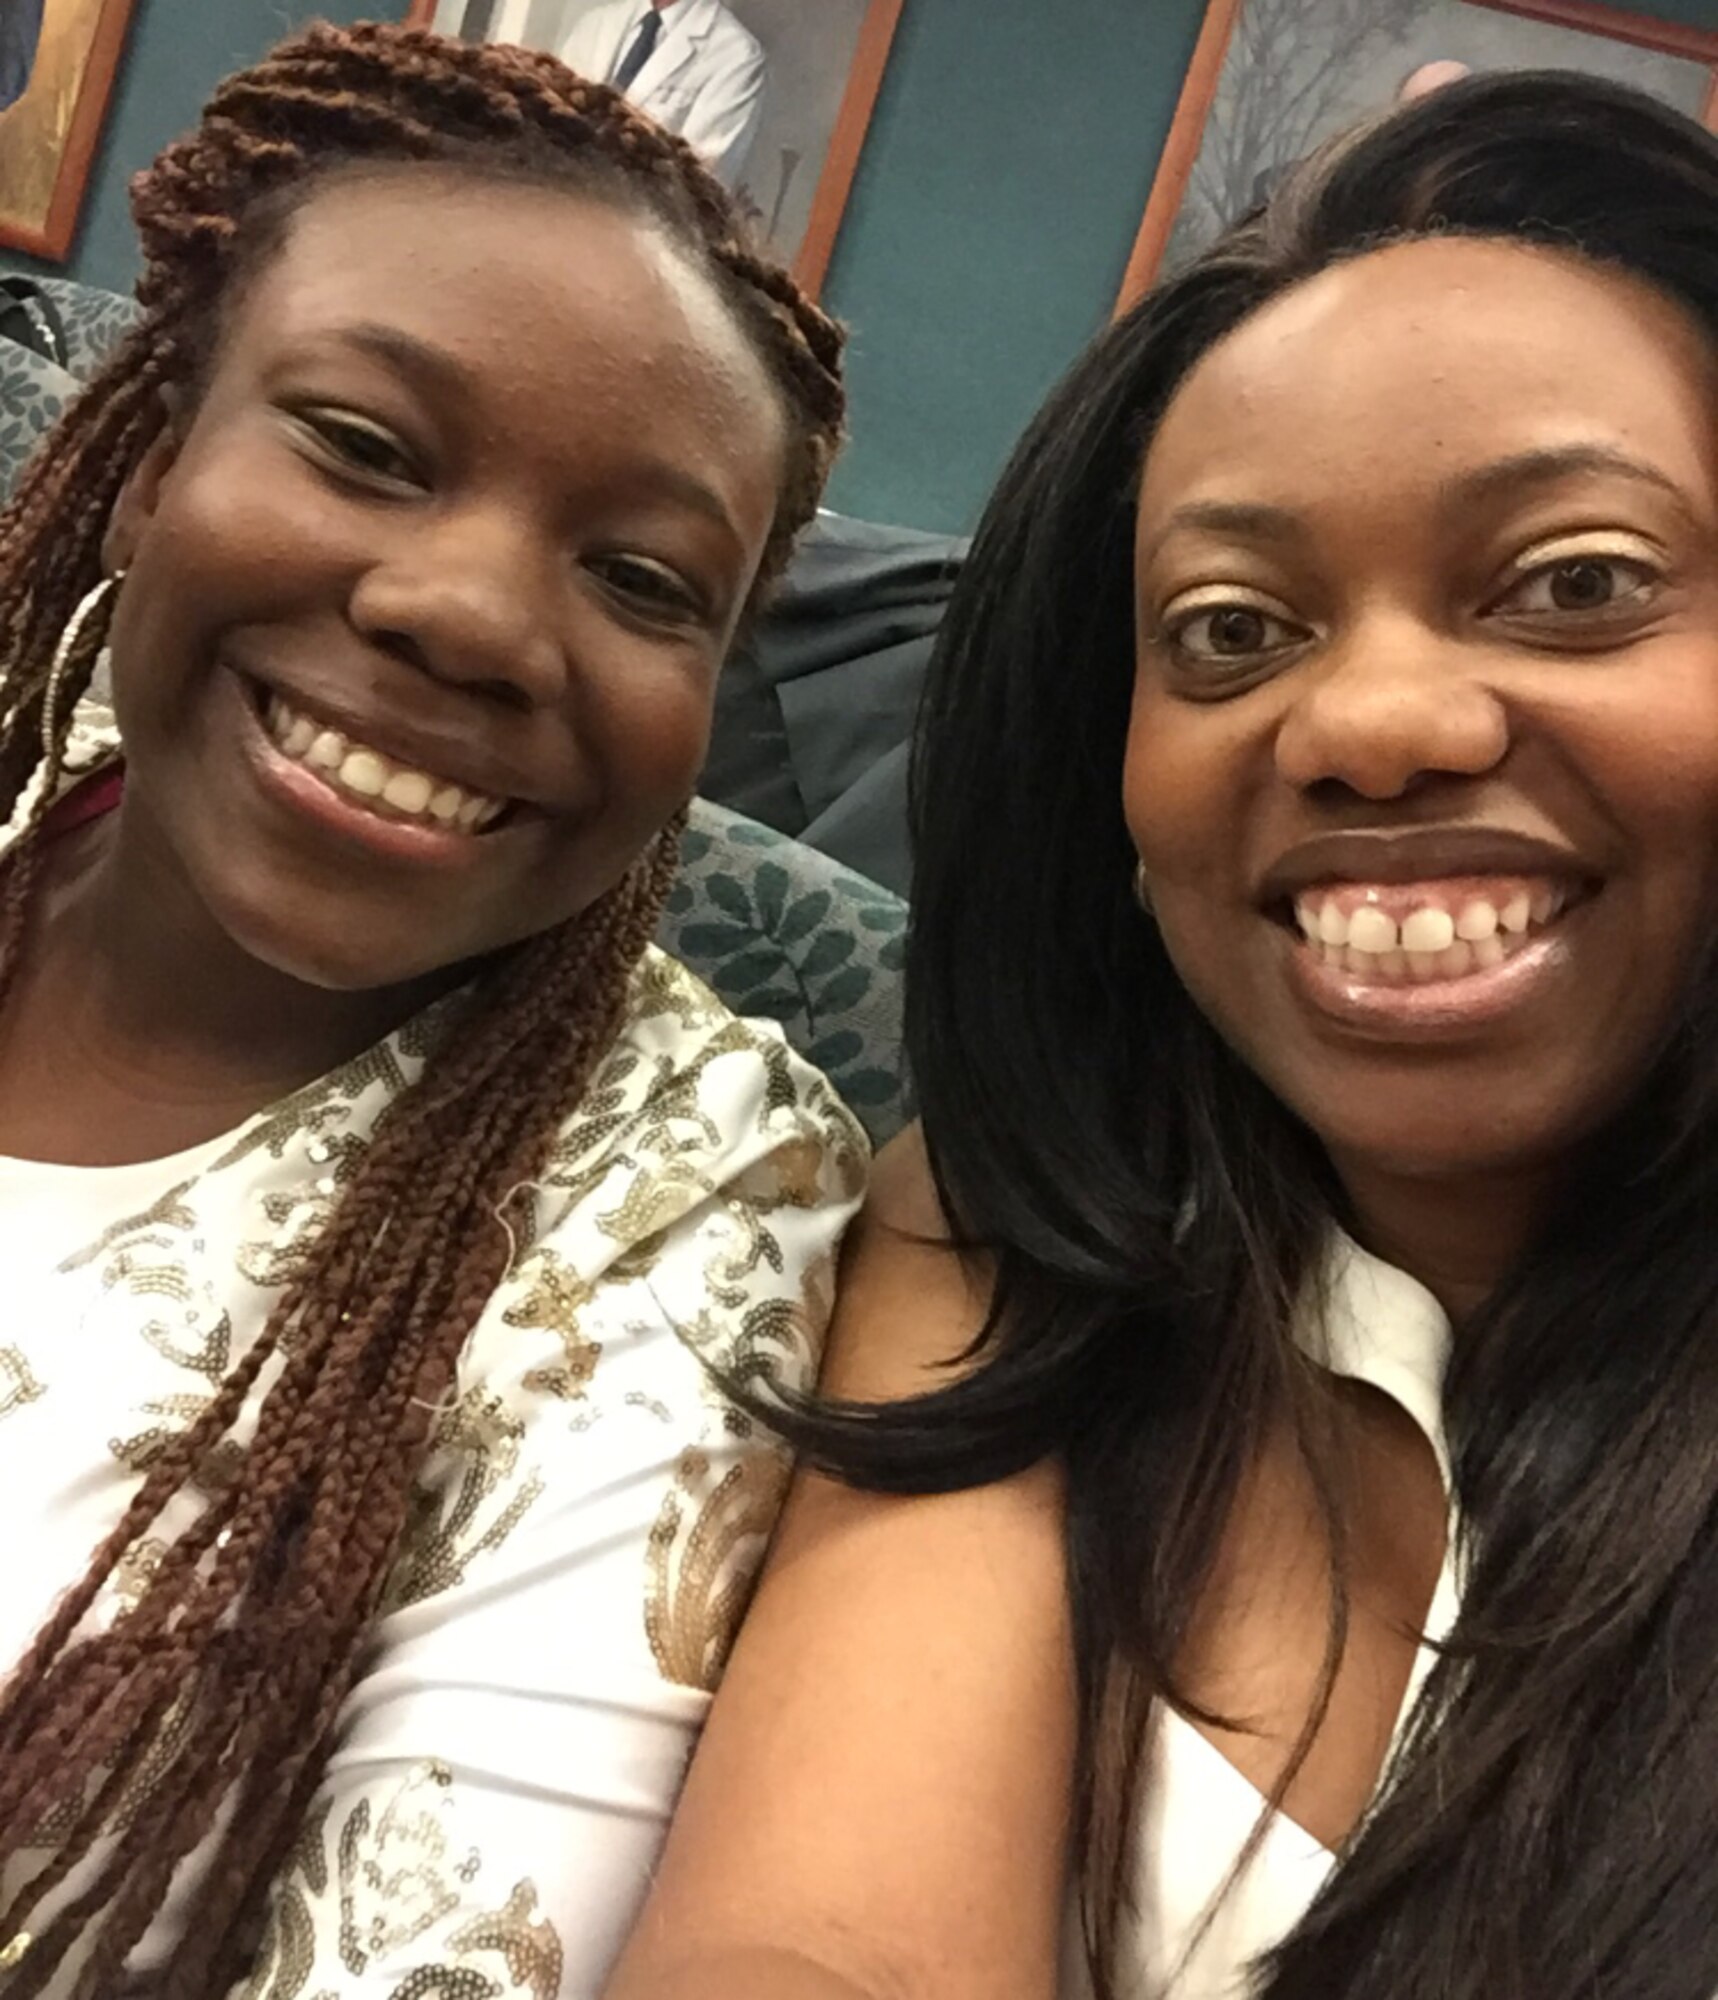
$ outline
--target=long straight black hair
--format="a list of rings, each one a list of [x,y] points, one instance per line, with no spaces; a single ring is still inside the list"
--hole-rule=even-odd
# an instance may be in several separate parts
[[[1343,1639],[1342,1512],[1289,1312],[1342,1201],[1317,1143],[1218,1040],[1135,905],[1120,790],[1133,675],[1132,510],[1142,456],[1165,404],[1203,353],[1265,303],[1320,270],[1393,240],[1454,233],[1554,246],[1649,280],[1718,334],[1718,140],[1645,96],[1576,76],[1515,74],[1460,83],[1348,137],[1298,171],[1266,210],[1156,290],[1084,356],[1028,432],[990,505],[945,625],[927,693],[913,784],[917,869],[909,958],[907,1036],[935,1178],[957,1239],[983,1249],[997,1274],[989,1323],[961,1379],[911,1403],[802,1412],[787,1425],[816,1462],[872,1489],[924,1492],[984,1483],[1054,1454],[1064,1462],[1082,1717],[1076,1836],[1089,1950],[1101,1995],[1115,1992],[1145,1726],[1154,1702],[1181,1700],[1171,1671],[1243,1472],[1272,1414],[1290,1411],[1324,1498],[1336,1576],[1326,1687]],[[1718,976],[1710,951],[1633,1104],[1569,1170],[1556,1213],[1460,1341],[1445,1394],[1468,1580],[1460,1620],[1415,1708],[1388,1782],[1308,1916],[1259,1972],[1266,2000],[1711,2000],[1718,1991],[1718,1158],[1711,1138],[1718,1073]]]

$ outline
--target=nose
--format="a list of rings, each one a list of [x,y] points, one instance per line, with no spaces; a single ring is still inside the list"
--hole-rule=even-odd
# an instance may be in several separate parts
[[[1501,764],[1510,746],[1509,711],[1485,676],[1476,649],[1407,621],[1384,625],[1380,620],[1354,632],[1316,663],[1297,689],[1294,703],[1279,727],[1274,753],[1279,776],[1303,791],[1333,784],[1373,801],[1400,798],[1433,777],[1477,778]]]
[[[368,641],[447,684],[468,687],[513,707],[534,709],[554,703],[565,689],[566,669],[557,605],[558,563],[526,526],[498,511],[465,510],[432,525],[418,524],[361,575],[348,604],[352,624]]]

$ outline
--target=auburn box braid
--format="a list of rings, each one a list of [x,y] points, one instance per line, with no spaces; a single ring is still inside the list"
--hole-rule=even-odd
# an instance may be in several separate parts
[[[678,826],[670,826],[624,880],[580,918],[519,948],[486,974],[462,1029],[385,1117],[297,1278],[198,1422],[162,1450],[125,1515],[0,1689],[0,1870],[16,1881],[21,1856],[38,1865],[0,1913],[0,1983],[10,2000],[40,1993],[78,1939],[81,1993],[112,1995],[183,1859],[220,1829],[195,1920],[151,1991],[192,2000],[226,1993],[247,1967],[267,1890],[321,1774],[334,1722],[392,1563],[431,1426],[465,1340],[510,1262],[505,1216],[514,1192],[542,1171],[554,1137],[619,1026],[629,974],[652,934],[676,862]],[[193,403],[246,277],[265,263],[297,207],[332,174],[415,160],[569,187],[650,215],[698,254],[778,384],[791,439],[766,574],[814,511],[842,426],[841,330],[748,245],[731,200],[685,144],[550,57],[385,26],[316,27],[218,89],[198,129],[169,148],[132,188],[145,259],[140,319],[28,470],[0,527],[0,809],[26,828],[0,888],[0,996],[18,957],[38,849],[31,839],[55,788],[69,718],[100,654],[103,620],[91,620],[49,687],[61,635],[102,572],[102,541],[116,498],[176,404]],[[197,1522],[168,1550],[134,1609],[105,1632],[79,1633],[105,1581],[240,1415],[266,1364],[280,1359],[235,1479],[203,1498]],[[89,1887],[31,1936],[38,1910],[93,1849],[99,1857]],[[141,1803],[117,1825],[112,1809],[147,1766]]]

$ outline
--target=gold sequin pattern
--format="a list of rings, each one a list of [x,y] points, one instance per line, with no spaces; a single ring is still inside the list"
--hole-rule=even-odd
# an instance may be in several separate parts
[[[20,1348],[0,1345],[0,1420],[42,1397],[45,1391],[33,1372],[28,1360]]]
[[[751,1450],[716,1480],[708,1453],[689,1449],[680,1459],[675,1483],[652,1530],[647,1560],[649,1577],[645,1622],[652,1653],[665,1680],[709,1692],[716,1687],[756,1580],[757,1571],[784,1499],[789,1470],[785,1453]]]

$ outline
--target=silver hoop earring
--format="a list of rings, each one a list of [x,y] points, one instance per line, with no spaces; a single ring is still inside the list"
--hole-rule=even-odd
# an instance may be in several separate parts
[[[44,754],[51,760],[56,753],[58,741],[57,713],[61,694],[76,648],[93,620],[107,610],[125,575],[123,569],[101,579],[85,596],[76,608],[60,640],[52,662],[43,700],[41,731]]]
[[[1132,890],[1134,899],[1145,916],[1151,919],[1155,916],[1148,879],[1143,861],[1136,863],[1132,881]]]

